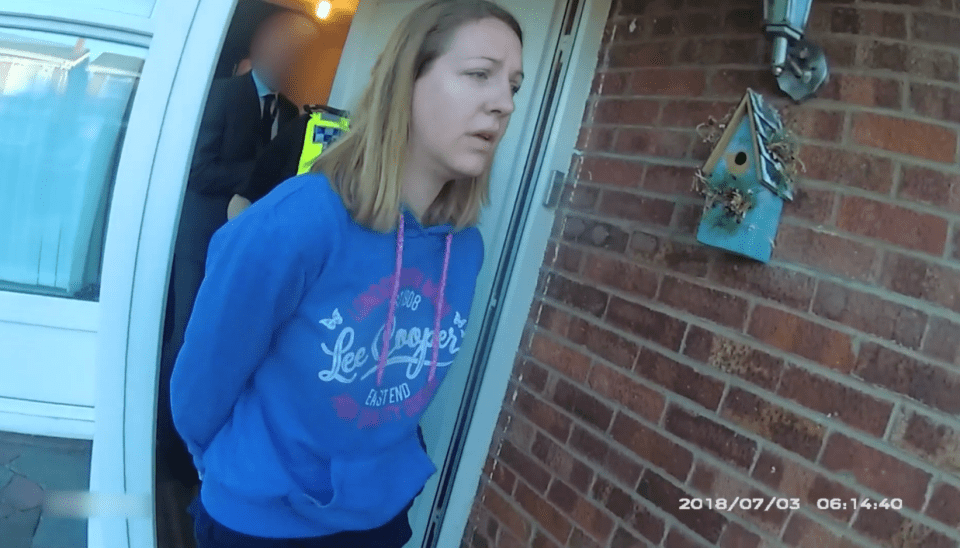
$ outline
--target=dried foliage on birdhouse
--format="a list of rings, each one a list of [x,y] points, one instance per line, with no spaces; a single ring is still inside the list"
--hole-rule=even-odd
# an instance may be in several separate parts
[[[696,130],[699,136],[704,143],[713,144],[717,143],[727,128],[737,107],[732,107],[728,113],[722,118],[718,120],[712,116],[708,117],[708,121],[697,126]]]
[[[694,175],[693,189],[705,198],[704,211],[710,211],[717,203],[721,204],[726,214],[720,218],[720,222],[725,225],[739,225],[747,214],[755,205],[754,191],[749,185],[730,177],[726,178],[718,184],[714,184],[705,176],[701,170],[697,170]]]

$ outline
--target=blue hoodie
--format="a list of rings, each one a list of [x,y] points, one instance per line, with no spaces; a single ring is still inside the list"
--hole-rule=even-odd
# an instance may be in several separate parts
[[[325,176],[310,173],[289,180],[222,227],[211,240],[206,270],[171,380],[172,417],[202,476],[201,499],[209,514],[226,527],[250,535],[275,538],[302,538],[378,528],[393,518],[416,496],[436,468],[420,445],[417,424],[461,346],[483,256],[483,243],[476,227],[454,232],[451,226],[424,227],[406,210],[394,233],[382,234],[356,224]]]

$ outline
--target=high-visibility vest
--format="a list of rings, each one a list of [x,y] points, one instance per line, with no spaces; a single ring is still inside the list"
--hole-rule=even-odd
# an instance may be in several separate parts
[[[320,110],[310,114],[303,143],[297,175],[307,173],[323,150],[324,146],[331,143],[349,129],[349,119],[346,113],[338,115],[326,110]]]

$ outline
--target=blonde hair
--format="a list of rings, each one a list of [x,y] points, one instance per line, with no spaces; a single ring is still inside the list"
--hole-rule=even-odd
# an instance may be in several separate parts
[[[370,81],[353,111],[349,130],[314,162],[311,171],[326,173],[356,222],[378,232],[390,232],[397,223],[400,209],[402,164],[409,140],[414,84],[447,49],[454,33],[464,24],[488,18],[499,19],[513,29],[522,43],[522,31],[515,18],[504,9],[486,0],[432,0],[416,9],[404,19],[392,35],[372,70]],[[480,210],[488,202],[489,170],[480,177],[446,183],[424,215],[423,224],[452,224],[458,229],[477,224]]]

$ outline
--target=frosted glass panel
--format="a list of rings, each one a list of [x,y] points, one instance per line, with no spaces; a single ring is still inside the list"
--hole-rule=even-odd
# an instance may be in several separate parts
[[[17,32],[0,28],[0,290],[32,292],[90,300],[98,299],[103,246],[109,202],[130,107],[146,54],[143,48],[48,33]]]
[[[61,8],[66,7],[75,8],[100,9],[149,18],[153,11],[157,0],[30,0],[33,5],[46,7],[48,6]]]

